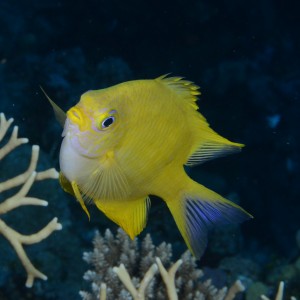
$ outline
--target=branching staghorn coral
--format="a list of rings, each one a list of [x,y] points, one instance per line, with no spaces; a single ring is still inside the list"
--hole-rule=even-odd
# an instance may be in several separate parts
[[[53,231],[62,229],[62,225],[57,222],[57,218],[55,218],[39,231],[30,235],[23,235],[13,229],[5,223],[1,216],[9,212],[18,207],[25,205],[32,205],[47,206],[49,202],[36,198],[27,196],[28,192],[35,181],[47,179],[58,179],[58,174],[56,170],[52,168],[41,172],[35,172],[39,154],[39,147],[35,145],[32,148],[32,154],[30,163],[28,168],[24,173],[0,183],[0,193],[16,187],[21,186],[20,190],[16,194],[0,203],[0,235],[3,235],[10,243],[16,252],[27,273],[26,287],[32,287],[32,286],[36,277],[47,281],[47,276],[34,267],[27,255],[24,249],[23,245],[38,243],[52,234]],[[18,127],[14,126],[11,136],[7,143],[2,147],[0,149],[0,161],[17,147],[28,142],[28,138],[18,138]],[[0,115],[0,142],[2,141],[14,120],[12,119],[6,120],[5,116],[2,112]]]
[[[120,228],[115,236],[107,229],[103,237],[97,231],[93,242],[94,246],[93,252],[84,252],[83,259],[93,268],[84,274],[84,279],[91,283],[92,292],[80,291],[80,294],[83,300],[108,300],[112,299],[117,300],[127,300],[131,299],[138,300],[150,299],[161,300],[167,299],[172,300],[182,299],[189,300],[232,300],[238,292],[244,291],[244,287],[239,280],[229,289],[225,287],[219,290],[212,285],[211,280],[201,281],[203,274],[201,270],[197,269],[196,261],[189,251],[185,252],[178,261],[173,264],[171,263],[172,249],[170,244],[163,243],[156,247],[153,244],[150,235],[146,235],[139,248],[137,239],[132,241]],[[169,266],[168,272],[164,266]],[[160,276],[156,275],[160,272]]]
[[[284,283],[282,280],[279,284],[277,293],[275,297],[275,300],[283,300],[284,292]],[[261,299],[264,300],[269,300],[271,299],[265,296],[266,295],[261,295]],[[297,300],[296,297],[292,296],[291,299],[292,300]]]

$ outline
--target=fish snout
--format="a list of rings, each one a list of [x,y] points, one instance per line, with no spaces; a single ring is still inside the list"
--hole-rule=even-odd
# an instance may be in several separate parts
[[[76,107],[72,107],[67,113],[67,117],[73,124],[77,125],[80,131],[84,131],[86,126],[86,119],[85,119],[83,114],[81,110],[80,109]]]

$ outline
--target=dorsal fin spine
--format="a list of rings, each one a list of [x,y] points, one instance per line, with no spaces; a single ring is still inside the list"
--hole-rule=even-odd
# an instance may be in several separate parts
[[[166,77],[170,74],[166,74],[154,79],[161,82],[174,91],[178,96],[182,96],[186,100],[196,102],[198,99],[197,95],[198,96],[202,94],[199,90],[200,87],[194,84],[193,82],[183,79],[183,77]],[[194,109],[197,110],[198,108],[197,104],[191,103]]]

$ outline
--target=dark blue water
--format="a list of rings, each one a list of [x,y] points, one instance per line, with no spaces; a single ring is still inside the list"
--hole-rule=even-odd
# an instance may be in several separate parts
[[[206,163],[188,171],[193,178],[239,204],[253,215],[254,219],[234,229],[218,229],[210,234],[208,249],[198,266],[230,269],[234,277],[244,275],[251,282],[261,281],[269,287],[276,287],[279,280],[287,281],[287,295],[300,296],[300,271],[295,264],[300,255],[296,242],[296,233],[300,228],[300,136],[299,123],[300,107],[299,4],[294,1],[273,1],[267,0],[247,2],[239,1],[136,1],[73,1],[1,0],[0,5],[0,111],[13,118],[20,129],[20,136],[29,138],[31,144],[38,144],[41,148],[40,169],[58,166],[61,127],[56,123],[52,110],[39,87],[41,85],[55,102],[66,110],[77,102],[84,91],[106,87],[126,80],[154,78],[167,73],[185,77],[199,85],[202,92],[199,102],[200,110],[217,132],[231,140],[247,144],[241,153]],[[47,282],[36,281],[34,287],[29,290],[24,287],[26,274],[13,250],[4,238],[0,238],[0,299],[80,299],[78,291],[86,286],[82,277],[88,267],[81,258],[83,251],[91,250],[94,230],[99,229],[101,233],[108,227],[115,231],[116,226],[95,210],[90,223],[74,199],[62,192],[58,184],[53,181],[45,182],[35,185],[32,195],[49,200],[49,208],[21,207],[3,216],[7,224],[21,232],[29,234],[42,228],[56,215],[65,228],[38,245],[28,246],[26,250],[33,263],[49,277]],[[151,233],[156,244],[165,241],[175,246],[174,261],[186,248],[165,205],[154,199],[146,232]],[[25,146],[0,162],[0,177],[2,181],[25,170],[30,158],[30,148]],[[242,265],[243,259],[249,260],[243,269],[234,272],[236,266]],[[6,194],[0,194],[0,202],[7,198]]]

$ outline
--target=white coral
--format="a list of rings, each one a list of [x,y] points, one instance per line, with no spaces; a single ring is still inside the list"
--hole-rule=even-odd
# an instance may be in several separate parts
[[[83,300],[132,299],[136,300],[155,299],[167,299],[172,300],[185,299],[202,300],[206,299],[223,300],[233,300],[237,294],[245,289],[240,281],[236,281],[230,289],[224,288],[219,290],[212,285],[211,280],[200,282],[199,279],[203,276],[203,272],[198,269],[194,257],[188,251],[182,255],[180,259],[173,264],[171,261],[172,251],[172,246],[164,243],[157,247],[155,247],[149,234],[146,236],[139,247],[136,239],[132,242],[123,230],[119,229],[116,237],[107,229],[104,236],[96,232],[93,252],[85,252],[83,255],[84,260],[92,266],[92,270],[88,270],[84,275],[84,279],[91,282],[92,289],[92,293],[88,293],[84,291],[79,291]],[[168,270],[165,269],[166,264],[170,266]]]
[[[275,300],[283,300],[284,292],[284,283],[282,280],[279,284],[277,293],[275,297]],[[261,299],[264,300],[270,300],[269,298],[264,295],[261,295]],[[291,295],[291,300],[297,300],[296,297],[292,296]]]
[[[1,216],[20,206],[27,205],[32,205],[47,206],[48,202],[44,200],[32,197],[28,197],[27,195],[34,181],[48,179],[58,179],[58,174],[56,170],[52,168],[41,172],[35,172],[39,153],[39,146],[34,145],[32,148],[32,154],[30,163],[28,169],[23,173],[0,184],[0,193],[15,187],[22,185],[21,189],[13,196],[8,198],[1,203],[0,204],[0,232],[10,243],[15,250],[19,258],[27,273],[26,287],[32,287],[32,286],[36,277],[47,281],[47,276],[35,268],[28,257],[22,245],[37,243],[48,237],[53,231],[62,229],[62,225],[57,222],[57,218],[55,218],[39,231],[30,235],[23,235],[13,229],[4,222]],[[0,161],[17,147],[28,142],[28,138],[18,138],[18,127],[14,126],[11,136],[7,143],[0,149]],[[2,141],[11,125],[13,123],[13,119],[6,120],[5,116],[2,112],[0,115],[0,142]]]

